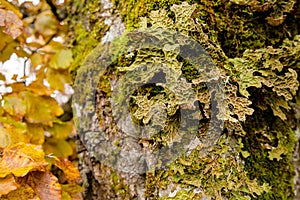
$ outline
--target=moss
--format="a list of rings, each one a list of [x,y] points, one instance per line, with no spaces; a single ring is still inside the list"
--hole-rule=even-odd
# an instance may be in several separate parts
[[[299,62],[294,59],[299,57],[299,29],[296,25],[297,20],[293,13],[293,1],[277,1],[271,5],[265,1],[242,1],[236,0],[214,1],[198,1],[194,7],[186,4],[174,5],[182,1],[150,1],[146,0],[140,1],[133,0],[127,1],[113,0],[115,8],[119,10],[128,29],[138,28],[139,17],[144,16],[145,26],[141,28],[160,26],[183,33],[196,40],[202,45],[216,63],[223,76],[227,76],[225,90],[227,97],[225,113],[222,117],[225,121],[225,129],[218,143],[205,156],[201,155],[201,146],[196,147],[188,156],[183,156],[169,164],[166,170],[152,170],[146,176],[146,196],[150,199],[157,199],[160,193],[171,194],[176,188],[177,192],[172,198],[165,195],[160,199],[190,199],[203,196],[208,196],[219,200],[225,197],[229,199],[293,199],[293,182],[294,170],[291,159],[295,139],[293,131],[288,123],[290,112],[289,102],[293,101],[299,86]],[[158,62],[165,63],[173,67],[182,66],[175,74],[184,76],[188,81],[186,89],[193,88],[196,92],[202,107],[201,125],[198,130],[198,137],[205,135],[211,113],[211,106],[209,100],[212,96],[201,83],[201,77],[189,62],[177,55],[167,55],[163,51],[155,49],[144,49],[137,51],[133,51],[133,56],[121,55],[108,71],[103,75],[98,87],[105,95],[100,97],[107,103],[112,94],[110,90],[110,83],[121,78],[124,72],[133,70],[142,64],[152,63],[154,57]],[[147,124],[149,116],[149,110],[147,106],[159,103],[170,106],[174,101],[166,91],[152,86],[142,88],[134,94],[131,103],[131,113],[137,123]],[[89,25],[91,31],[81,28],[76,29],[76,41],[79,45],[74,49],[75,55],[74,72],[84,59],[83,55],[87,55],[101,37],[106,29],[105,25],[91,17]],[[161,144],[157,148],[168,145],[172,139],[172,127],[171,123],[165,126],[161,122],[155,125],[163,126],[167,131],[156,135],[148,141],[139,141],[143,144]],[[97,110],[101,125],[106,120],[102,116],[111,116],[111,107],[105,105]],[[108,125],[107,134],[115,134],[117,126],[113,123]],[[154,76],[145,72],[142,79],[149,80]],[[116,101],[122,99],[128,91],[124,90]],[[116,193],[119,189],[117,181],[112,186]],[[138,80],[125,81],[124,85],[131,83]],[[180,139],[185,140],[184,136],[180,134]],[[77,26],[83,27],[84,21]],[[162,100],[156,99],[161,94]],[[175,111],[179,108],[171,106]],[[92,37],[93,33],[99,36]],[[169,152],[164,152],[167,157]],[[285,15],[284,20],[279,21]],[[142,100],[141,96],[147,96]],[[147,69],[156,68],[152,66]],[[201,188],[201,192],[196,190]],[[192,3],[197,1],[188,1]],[[149,12],[154,10],[158,12]]]
[[[128,0],[130,1],[122,0],[114,0],[112,1],[116,7],[120,12],[122,16],[127,29],[131,29],[138,28],[138,24],[140,20],[140,17],[144,16],[151,11],[166,7],[169,8],[171,5],[180,3],[182,1],[180,0],[162,0],[164,1],[158,0],[141,0],[143,1],[137,0]]]
[[[108,27],[104,22],[104,18],[99,15],[103,12],[101,7],[100,1],[95,1],[90,0],[86,1],[75,1],[76,4],[69,4],[73,7],[69,7],[69,13],[71,13],[69,20],[68,18],[69,29],[69,33],[70,37],[69,38],[68,43],[74,47],[72,49],[74,61],[71,66],[69,70],[71,77],[72,81],[74,81],[76,76],[76,72],[87,56],[97,45],[101,40],[108,28]]]
[[[189,4],[197,3],[197,18],[200,23],[205,23],[208,29],[207,32],[212,37],[218,40],[227,56],[232,57],[240,56],[246,49],[252,49],[265,47],[270,45],[275,46],[279,45],[285,38],[292,38],[299,33],[299,28],[295,25],[298,20],[294,14],[294,12],[289,6],[293,8],[294,7],[293,0],[285,1],[279,1],[275,3],[266,3],[258,1],[255,5],[252,0],[247,3],[242,4],[243,1],[225,0],[227,1],[207,1],[203,0],[199,1],[191,0],[187,0]],[[157,0],[153,1],[147,0],[140,1],[134,0],[127,1],[115,0],[113,2],[117,9],[119,10],[128,29],[138,28],[139,17],[145,16],[151,11],[163,8],[169,9],[171,5],[178,4],[185,1],[179,0],[173,0],[163,1]],[[281,17],[280,13],[287,15],[282,23],[277,25],[272,23],[268,23],[273,16],[277,14],[279,18]]]
[[[269,112],[262,112],[257,110],[255,114],[247,121],[245,130],[247,131],[247,136],[244,140],[244,147],[250,154],[245,160],[245,169],[249,172],[248,174],[250,178],[257,178],[260,183],[264,182],[268,182],[272,188],[269,193],[265,193],[258,198],[263,200],[274,199],[293,199],[294,193],[293,194],[294,186],[294,167],[291,161],[291,158],[296,140],[293,130],[291,130],[290,125],[278,118],[273,119],[272,121],[267,119],[273,114]],[[281,146],[286,150],[277,153],[276,158],[272,158],[270,153]]]

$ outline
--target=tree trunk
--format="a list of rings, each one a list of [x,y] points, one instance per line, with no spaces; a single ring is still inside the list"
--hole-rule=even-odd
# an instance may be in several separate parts
[[[300,105],[299,84],[300,54],[299,15],[300,3],[291,0],[271,2],[229,0],[219,1],[194,1],[182,2],[178,0],[151,1],[119,0],[82,1],[72,0],[69,7],[69,42],[73,49],[74,61],[71,72],[74,82],[75,93],[73,99],[73,107],[78,136],[77,142],[84,199],[264,199],[300,199],[299,172],[299,131]],[[113,40],[121,36],[116,42]]]

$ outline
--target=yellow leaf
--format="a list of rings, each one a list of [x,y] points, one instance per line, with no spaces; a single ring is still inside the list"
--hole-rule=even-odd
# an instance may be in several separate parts
[[[38,95],[43,96],[41,95],[50,96],[53,92],[53,90],[48,88],[44,85],[43,85],[42,81],[34,81],[28,86],[26,86],[22,83],[14,83],[10,85],[10,86],[15,93],[25,91],[30,91]]]
[[[32,66],[36,68],[37,66],[43,64],[43,57],[42,55],[38,53],[34,53],[34,54],[30,56],[30,59]]]
[[[32,124],[28,123],[27,125],[28,131],[29,136],[30,134],[30,143],[38,145],[42,145],[44,142],[45,138],[44,134],[44,130],[43,126],[42,126],[39,124]]]
[[[4,96],[4,102],[3,109],[8,113],[11,115],[22,116],[24,116],[26,112],[26,106],[24,101],[19,97],[15,94],[11,94],[13,95]]]
[[[57,29],[58,23],[53,14],[50,10],[48,10],[43,12],[38,15],[37,14],[36,20],[34,24],[36,30],[45,37],[50,36],[56,33],[57,31]]]
[[[64,200],[68,200],[69,199],[76,200],[80,200],[82,199],[80,194],[82,191],[82,187],[81,187],[78,185],[64,184],[66,185],[62,185],[63,195],[64,193],[63,197],[66,197],[62,199]]]
[[[63,46],[61,42],[53,41],[54,40],[50,41],[47,45],[40,48],[40,51],[45,53],[54,54],[63,48]]]
[[[0,199],[7,200],[35,200],[39,200],[39,199],[36,195],[34,190],[29,185],[25,184],[26,185],[23,185],[16,190],[13,191],[9,193],[4,197],[3,197]]]
[[[28,122],[33,123],[45,123],[50,122],[56,119],[56,117],[61,115],[63,114],[63,110],[56,101],[56,100],[50,97],[46,96],[40,96],[35,94],[28,91],[20,92],[20,96],[25,100],[26,104],[26,113],[25,117]]]
[[[58,51],[51,59],[49,63],[49,66],[54,69],[67,69],[69,67],[73,60],[72,55],[72,51],[68,49],[69,50],[63,50],[65,49]]]
[[[71,155],[73,154],[73,149],[70,144],[66,141],[61,139],[49,138],[48,138],[45,143],[44,145],[45,153],[48,154],[52,154],[59,157],[66,158]]]
[[[27,133],[27,127],[25,123],[14,121],[14,119],[2,117],[1,119],[0,117],[0,122],[2,123],[2,127],[0,127],[0,147],[3,148],[7,147],[9,145],[14,144],[20,142],[28,143],[30,140],[30,138]]]
[[[51,88],[55,90],[63,91],[64,93],[65,88],[65,84],[70,82],[69,77],[68,71],[66,70],[56,70],[49,68],[48,70],[47,68],[46,76],[47,80],[49,83]]]
[[[17,50],[16,50],[19,45],[17,41],[12,39],[13,38],[6,34],[1,31],[3,28],[0,27],[0,39],[1,37],[0,44],[0,61],[3,62],[9,59],[12,53],[16,53]],[[0,18],[1,20],[1,15]]]
[[[38,170],[43,171],[47,165],[47,163],[44,158],[44,153],[42,148],[43,147],[34,145],[21,143],[16,143],[18,144],[11,145],[4,149],[3,155],[1,159],[0,160],[0,177],[4,177],[12,173],[13,174],[18,177],[20,177],[24,176],[29,172],[34,170]]]
[[[52,157],[55,159],[55,165],[63,171],[65,175],[68,180],[78,182],[80,178],[80,174],[77,168],[67,159],[62,159],[55,156]]]
[[[73,127],[71,122],[63,122],[61,123],[53,123],[53,126],[51,127],[46,127],[46,131],[50,133],[54,138],[61,139],[67,139],[71,132],[72,132],[73,128]]]

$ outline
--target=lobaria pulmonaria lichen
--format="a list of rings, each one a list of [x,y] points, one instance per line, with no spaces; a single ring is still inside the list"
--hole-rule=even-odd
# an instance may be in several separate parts
[[[203,153],[205,145],[200,143],[162,169],[163,161],[158,161],[145,175],[145,199],[238,199],[242,200],[259,199],[293,199],[298,193],[294,191],[295,167],[291,161],[296,140],[295,130],[298,124],[295,111],[299,106],[300,37],[297,10],[300,6],[294,0],[264,1],[249,0],[199,1],[184,2],[163,0],[162,7],[152,1],[115,1],[115,5],[120,11],[128,29],[138,28],[136,33],[148,30],[167,30],[180,33],[196,41],[204,48],[216,65],[223,85],[212,91],[206,83],[216,81],[213,70],[206,71],[204,77],[190,61],[180,56],[177,45],[164,45],[166,49],[148,48],[129,50],[124,54],[118,56],[102,76],[98,85],[98,100],[104,104],[98,106],[97,116],[106,136],[116,139],[115,146],[120,147],[117,139],[125,135],[113,120],[128,102],[130,107],[130,113],[134,123],[142,127],[148,126],[147,133],[139,142],[140,146],[149,148],[154,152],[175,142],[189,140],[187,132],[177,134],[181,106],[194,111],[189,115],[198,122],[196,130],[197,139],[209,138],[213,140],[219,139],[216,144]],[[129,86],[142,80],[150,83],[130,92]],[[209,124],[214,116],[219,123],[217,128],[209,132]],[[116,42],[116,48],[108,51],[118,51],[128,38],[125,37]],[[150,81],[159,78],[160,83],[181,81],[183,76],[185,80],[178,84],[158,84]],[[150,33],[156,35],[149,40],[161,39],[162,33]],[[216,133],[221,126],[223,128],[221,137],[215,139]],[[130,99],[125,103],[122,98],[130,93]],[[223,105],[213,105],[213,100],[222,101]],[[116,92],[119,83],[126,89]],[[162,156],[168,157],[171,153],[167,151]],[[214,109],[218,111],[215,117],[212,113]],[[200,111],[195,109],[195,105],[199,105]],[[136,72],[141,74],[137,80]],[[224,100],[219,94],[226,95]],[[212,134],[211,138],[207,136],[208,132]],[[100,152],[91,152],[94,156]],[[88,64],[81,67],[88,69]],[[161,116],[158,111],[165,111]],[[112,107],[121,108],[114,111]],[[175,96],[174,91],[180,95]],[[195,93],[186,92],[191,90]],[[126,73],[126,78],[122,78]]]

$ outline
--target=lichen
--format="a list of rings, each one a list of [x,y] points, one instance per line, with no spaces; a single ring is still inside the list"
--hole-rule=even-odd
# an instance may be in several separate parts
[[[275,120],[265,120],[270,116],[270,112],[256,110],[258,112],[253,116],[249,118],[246,123],[245,130],[247,133],[248,137],[244,138],[244,149],[250,154],[245,160],[245,168],[248,172],[250,178],[257,178],[259,182],[268,182],[272,188],[269,193],[265,193],[257,199],[292,199],[294,195],[293,191],[294,183],[293,184],[294,171],[294,167],[291,160],[293,149],[296,139],[293,131],[291,130],[290,125],[278,118],[273,119]]]
[[[178,158],[163,169],[151,170],[146,176],[146,196],[150,199],[191,199],[195,198],[232,199],[292,199],[294,170],[291,159],[294,144],[296,139],[290,121],[291,105],[299,93],[299,74],[300,40],[297,15],[294,10],[296,1],[245,1],[239,0],[217,1],[202,1],[195,4],[195,1],[179,4],[180,0],[168,1],[128,1],[114,0],[114,5],[120,12],[128,30],[135,28],[142,31],[151,28],[163,28],[184,34],[197,41],[208,53],[216,64],[223,80],[226,98],[225,107],[218,107],[219,112],[218,119],[225,122],[223,133],[217,144],[203,155],[203,145],[199,145],[187,154]],[[165,77],[182,76],[186,79],[184,86],[196,92],[194,97],[180,100],[190,103],[200,102],[201,106],[201,115],[197,114],[193,117],[200,121],[197,132],[198,139],[205,136],[212,112],[210,98],[217,98],[204,83],[211,79],[209,71],[206,78],[202,77],[188,60],[179,57],[175,46],[170,46],[167,51],[160,49],[141,49],[119,56],[106,73],[102,74],[101,81],[98,86],[102,94],[101,98],[106,98],[104,107],[99,106],[97,111],[100,125],[106,126],[106,134],[118,134],[117,125],[112,122],[112,112],[107,99],[114,96],[110,85],[115,86],[116,79],[121,80],[123,75],[133,73],[142,65],[149,66],[142,77],[145,81],[154,79],[157,74],[153,62],[171,66],[173,71],[164,70]],[[150,84],[135,91],[130,101],[130,111],[135,123],[144,126],[152,122],[153,127],[159,127],[162,131],[157,134],[150,132],[147,139],[140,140],[139,144],[145,147],[152,147],[153,151],[171,144],[173,140],[179,140],[175,133],[177,124],[176,114],[179,110],[176,99],[171,92],[160,85]],[[82,61],[81,52],[88,46],[92,48],[94,40],[89,37],[92,42],[82,43],[81,50],[76,54],[78,66]],[[122,99],[129,91],[123,90],[113,103],[122,105]],[[153,109],[166,110],[168,120],[163,116],[155,116]],[[82,36],[88,36],[88,31],[82,31]],[[124,78],[123,86],[131,82]],[[183,134],[178,134],[182,140],[186,139]],[[167,157],[169,152],[164,152]]]
[[[244,1],[237,0],[215,1],[202,1],[188,0],[187,3],[192,4],[197,3],[197,9],[195,13],[196,20],[205,27],[206,33],[212,37],[212,39],[219,42],[227,56],[232,57],[241,56],[246,49],[253,49],[265,47],[269,45],[277,46],[286,38],[292,38],[300,32],[295,25],[297,23],[299,16],[295,10],[296,5],[294,0],[284,1],[285,0],[275,1]],[[158,10],[165,7],[168,12],[172,5],[181,3],[183,0],[148,0],[140,1],[132,0],[128,1],[116,0],[112,2],[120,12],[122,16],[127,29],[138,28],[139,17],[148,15],[152,11]],[[174,15],[172,12],[168,15]]]

